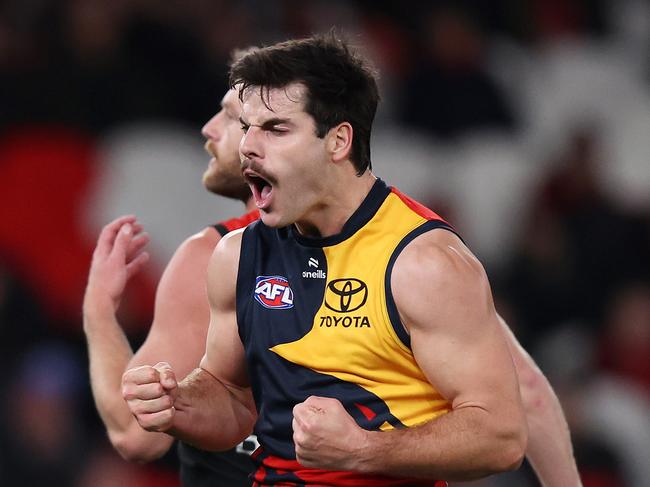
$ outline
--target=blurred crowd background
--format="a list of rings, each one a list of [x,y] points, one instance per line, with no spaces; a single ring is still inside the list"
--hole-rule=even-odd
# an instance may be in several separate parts
[[[374,60],[380,70],[382,101],[375,127],[372,154],[375,174],[436,210],[454,224],[487,268],[499,310],[553,383],[568,417],[584,487],[641,487],[650,485],[650,106],[650,3],[645,0],[338,1],[278,0],[7,0],[0,2],[0,319],[1,367],[5,377],[0,398],[0,484],[4,486],[128,487],[177,486],[175,451],[150,466],[129,465],[112,452],[91,400],[80,304],[94,242],[102,225],[121,213],[137,213],[152,236],[152,263],[132,284],[119,315],[135,347],[142,341],[150,322],[155,284],[172,252],[185,237],[218,220],[241,212],[241,205],[205,193],[199,180],[209,157],[202,150],[201,125],[217,111],[226,86],[226,64],[232,48],[264,44],[337,27]],[[519,471],[472,484],[480,487],[536,486],[527,465]]]

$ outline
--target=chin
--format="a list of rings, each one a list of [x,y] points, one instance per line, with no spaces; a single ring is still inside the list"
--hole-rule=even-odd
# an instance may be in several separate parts
[[[204,171],[204,172],[202,176],[202,181],[204,185],[204,186],[208,187],[214,184],[212,182],[215,177],[214,171],[210,168],[209,168]]]
[[[202,179],[203,184],[205,188],[214,193],[220,194],[226,186],[226,183],[222,174],[217,171],[218,170],[212,168],[208,168],[204,173]]]
[[[281,216],[276,213],[272,211],[264,210],[260,210],[260,218],[266,226],[274,228],[279,228],[287,226],[291,222],[286,222]]]

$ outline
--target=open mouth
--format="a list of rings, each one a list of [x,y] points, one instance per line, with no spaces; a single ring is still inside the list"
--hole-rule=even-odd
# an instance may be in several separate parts
[[[273,190],[273,185],[263,177],[250,171],[246,171],[244,176],[251,189],[256,205],[259,209],[263,209],[269,206],[272,192]]]

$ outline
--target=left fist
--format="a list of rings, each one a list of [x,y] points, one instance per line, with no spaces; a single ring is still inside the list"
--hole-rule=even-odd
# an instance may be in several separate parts
[[[293,437],[297,461],[304,466],[332,470],[357,470],[362,461],[363,452],[368,440],[368,431],[360,428],[354,420],[347,412],[339,400],[332,398],[310,396],[303,402],[295,406],[293,410]]]

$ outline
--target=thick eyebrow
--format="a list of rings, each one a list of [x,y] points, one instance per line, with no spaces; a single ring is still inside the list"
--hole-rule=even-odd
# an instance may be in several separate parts
[[[250,124],[245,121],[241,115],[239,118],[240,123],[247,126],[257,126],[263,129],[268,129],[273,127],[277,125],[286,124],[291,124],[290,119],[286,118],[282,118],[278,117],[269,119],[258,125],[254,124]]]

